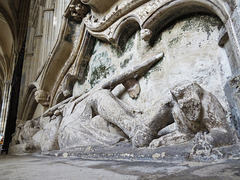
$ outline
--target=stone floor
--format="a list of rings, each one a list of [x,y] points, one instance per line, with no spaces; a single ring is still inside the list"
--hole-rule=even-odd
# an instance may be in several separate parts
[[[78,157],[67,157],[41,156],[29,156],[31,155],[20,156],[2,155],[0,157],[0,179],[3,180],[51,180],[56,179],[60,180],[64,179],[73,180],[77,179],[86,180],[90,179],[93,180],[128,180],[137,179],[141,180],[150,179],[165,179],[172,180],[176,179],[180,180],[206,179],[210,180],[213,179],[235,180],[240,179],[240,158],[235,158],[218,160],[213,162],[198,162],[182,161],[160,162],[127,161],[111,161],[89,160],[84,160]]]

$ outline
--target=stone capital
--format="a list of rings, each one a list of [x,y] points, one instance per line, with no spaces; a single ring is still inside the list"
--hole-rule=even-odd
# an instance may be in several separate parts
[[[49,102],[50,98],[50,97],[48,93],[43,90],[40,90],[40,89],[36,91],[35,94],[35,99],[37,102],[38,103],[39,103],[44,106],[48,106],[50,101]]]

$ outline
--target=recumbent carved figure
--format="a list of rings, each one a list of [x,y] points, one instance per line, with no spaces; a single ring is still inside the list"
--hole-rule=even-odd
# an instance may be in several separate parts
[[[115,86],[121,83],[126,85],[129,80],[133,81],[137,71],[128,76],[124,75],[104,85],[99,89],[93,90],[66,104],[60,108],[54,108],[46,113],[41,119],[42,129],[33,136],[41,136],[41,138],[32,138],[35,139],[41,139],[45,142],[39,142],[42,150],[51,150],[59,148],[62,149],[90,145],[111,145],[123,140],[130,140],[134,147],[144,147],[142,146],[158,147],[164,145],[168,145],[185,142],[191,139],[199,132],[207,132],[207,137],[209,141],[214,147],[224,145],[233,144],[235,140],[234,136],[227,122],[225,111],[215,96],[208,92],[195,83],[185,82],[178,84],[170,90],[172,97],[158,101],[154,106],[143,112],[136,109],[114,96],[111,91]],[[175,122],[176,128],[174,132],[158,137],[158,132],[165,127]],[[50,128],[51,124],[55,124]]]

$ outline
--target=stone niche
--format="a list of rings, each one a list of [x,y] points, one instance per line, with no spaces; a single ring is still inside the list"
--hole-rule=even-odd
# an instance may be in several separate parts
[[[75,83],[73,94],[78,95],[85,91],[88,91],[95,86],[102,83],[102,81],[112,76],[122,74],[125,69],[133,67],[137,65],[142,61],[151,57],[157,54],[161,51],[164,52],[164,58],[159,62],[142,77],[139,80],[141,91],[138,98],[133,100],[126,92],[121,95],[121,99],[136,107],[143,108],[149,106],[157,100],[170,95],[169,89],[181,81],[187,81],[196,82],[206,90],[214,94],[219,100],[226,110],[229,108],[227,104],[223,88],[227,80],[232,74],[227,55],[224,48],[218,46],[219,33],[220,29],[223,25],[220,19],[214,16],[205,14],[193,14],[190,16],[182,17],[167,26],[156,38],[155,42],[151,45],[141,39],[140,31],[137,31],[127,42],[123,51],[117,49],[107,43],[97,40],[87,69],[88,73],[84,84]]]
[[[96,38],[93,46],[87,49],[92,49],[84,69],[79,67],[81,71],[74,74],[81,74],[81,78],[76,78],[72,92],[73,96],[50,108],[38,119],[31,120],[27,124],[19,125],[11,147],[12,152],[26,152],[41,151],[47,154],[58,155],[69,153],[86,158],[94,158],[98,157],[110,159],[127,159],[131,158],[144,159],[156,156],[160,160],[168,155],[168,159],[188,158],[198,160],[216,159],[225,155],[230,149],[233,153],[238,151],[239,147],[237,137],[239,124],[233,117],[231,93],[231,89],[227,88],[230,78],[236,74],[232,63],[236,61],[229,39],[224,36],[225,24],[215,15],[205,13],[192,13],[176,18],[165,25],[163,29],[156,29],[152,37],[147,38],[146,33],[151,35],[151,30],[138,28],[131,32],[131,36],[127,38],[126,43],[120,45],[113,41],[106,42],[104,38]],[[90,31],[93,36],[98,34]]]

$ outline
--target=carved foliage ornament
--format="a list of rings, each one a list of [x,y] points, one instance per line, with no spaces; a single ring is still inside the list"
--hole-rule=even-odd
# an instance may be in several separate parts
[[[72,18],[77,21],[80,22],[81,22],[84,17],[85,17],[88,12],[89,14],[90,8],[90,7],[83,4],[79,1],[76,3],[74,3],[69,6],[70,13]]]

